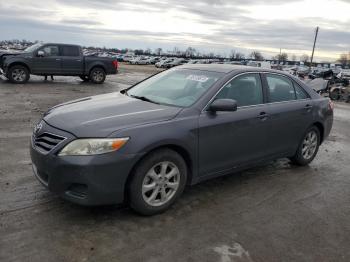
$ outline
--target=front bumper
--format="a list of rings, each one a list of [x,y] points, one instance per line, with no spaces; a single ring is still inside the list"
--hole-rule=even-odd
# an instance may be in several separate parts
[[[56,193],[61,197],[75,203],[88,206],[101,205],[118,204],[124,202],[125,188],[127,178],[136,162],[139,158],[139,155],[130,154],[124,154],[116,152],[92,156],[63,156],[61,157],[57,155],[58,149],[52,152],[45,154],[36,149],[32,141],[30,149],[30,153],[33,167],[33,172],[40,182],[52,192]],[[61,148],[70,141],[59,146]]]

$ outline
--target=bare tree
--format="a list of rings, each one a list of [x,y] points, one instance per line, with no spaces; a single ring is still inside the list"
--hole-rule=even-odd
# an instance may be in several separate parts
[[[277,59],[276,60],[284,62],[288,60],[288,54],[286,53],[280,53],[282,54],[278,54],[276,57]]]
[[[253,51],[250,55],[249,57],[255,60],[259,61],[264,60],[264,58],[261,53],[262,52],[257,51]]]
[[[162,52],[162,48],[156,48],[155,51],[156,55],[160,56]]]
[[[195,53],[196,52],[195,48],[189,47],[188,47],[185,52],[187,57],[192,57]]]
[[[235,59],[236,51],[232,49],[230,53],[230,59],[233,60]]]
[[[245,55],[242,53],[238,52],[235,54],[235,58],[236,60],[240,60],[245,59]]]
[[[344,54],[346,53],[342,54],[341,54],[338,60],[339,64],[340,63],[344,66],[348,64],[349,64],[350,61],[349,60],[350,56],[349,58],[348,54]]]
[[[300,57],[300,61],[305,62],[303,63],[308,62],[309,58],[310,57],[306,54],[304,54]]]

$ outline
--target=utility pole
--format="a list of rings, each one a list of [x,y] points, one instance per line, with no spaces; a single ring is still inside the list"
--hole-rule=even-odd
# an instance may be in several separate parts
[[[310,69],[312,66],[313,61],[314,53],[315,48],[318,35],[319,27],[317,26],[316,28],[314,41],[312,53],[311,58],[310,65]]]

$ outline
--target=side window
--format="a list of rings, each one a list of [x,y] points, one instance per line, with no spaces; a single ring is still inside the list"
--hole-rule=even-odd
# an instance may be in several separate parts
[[[309,98],[305,91],[304,92],[303,88],[298,85],[299,84],[294,83],[295,90],[296,94],[296,98],[299,99],[305,99]]]
[[[39,49],[44,52],[46,58],[47,57],[53,56],[57,56],[59,55],[59,51],[58,46],[53,46],[49,45],[51,46],[44,46],[43,48]]]
[[[80,56],[79,52],[79,48],[76,46],[62,46],[62,55],[65,56]]]
[[[245,106],[261,104],[263,103],[263,94],[261,82],[259,74],[245,74],[235,78],[223,87],[217,96],[216,99],[222,98],[233,99],[237,101],[237,106]]]
[[[280,102],[285,101],[294,100],[296,99],[295,95],[295,91],[293,85],[293,83],[287,78],[279,75],[267,74],[266,77],[268,85],[269,95],[269,101],[272,102]]]

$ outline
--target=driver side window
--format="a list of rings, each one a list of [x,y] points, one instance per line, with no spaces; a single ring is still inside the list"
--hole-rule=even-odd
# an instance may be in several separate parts
[[[44,52],[44,56],[46,57],[55,56],[59,56],[59,50],[58,46],[50,45],[48,46],[46,46],[40,49],[39,51],[43,51]]]
[[[259,74],[245,74],[235,78],[225,85],[221,90],[215,99],[232,99],[237,101],[237,105],[238,107],[254,105],[263,104],[263,93],[261,81]]]

